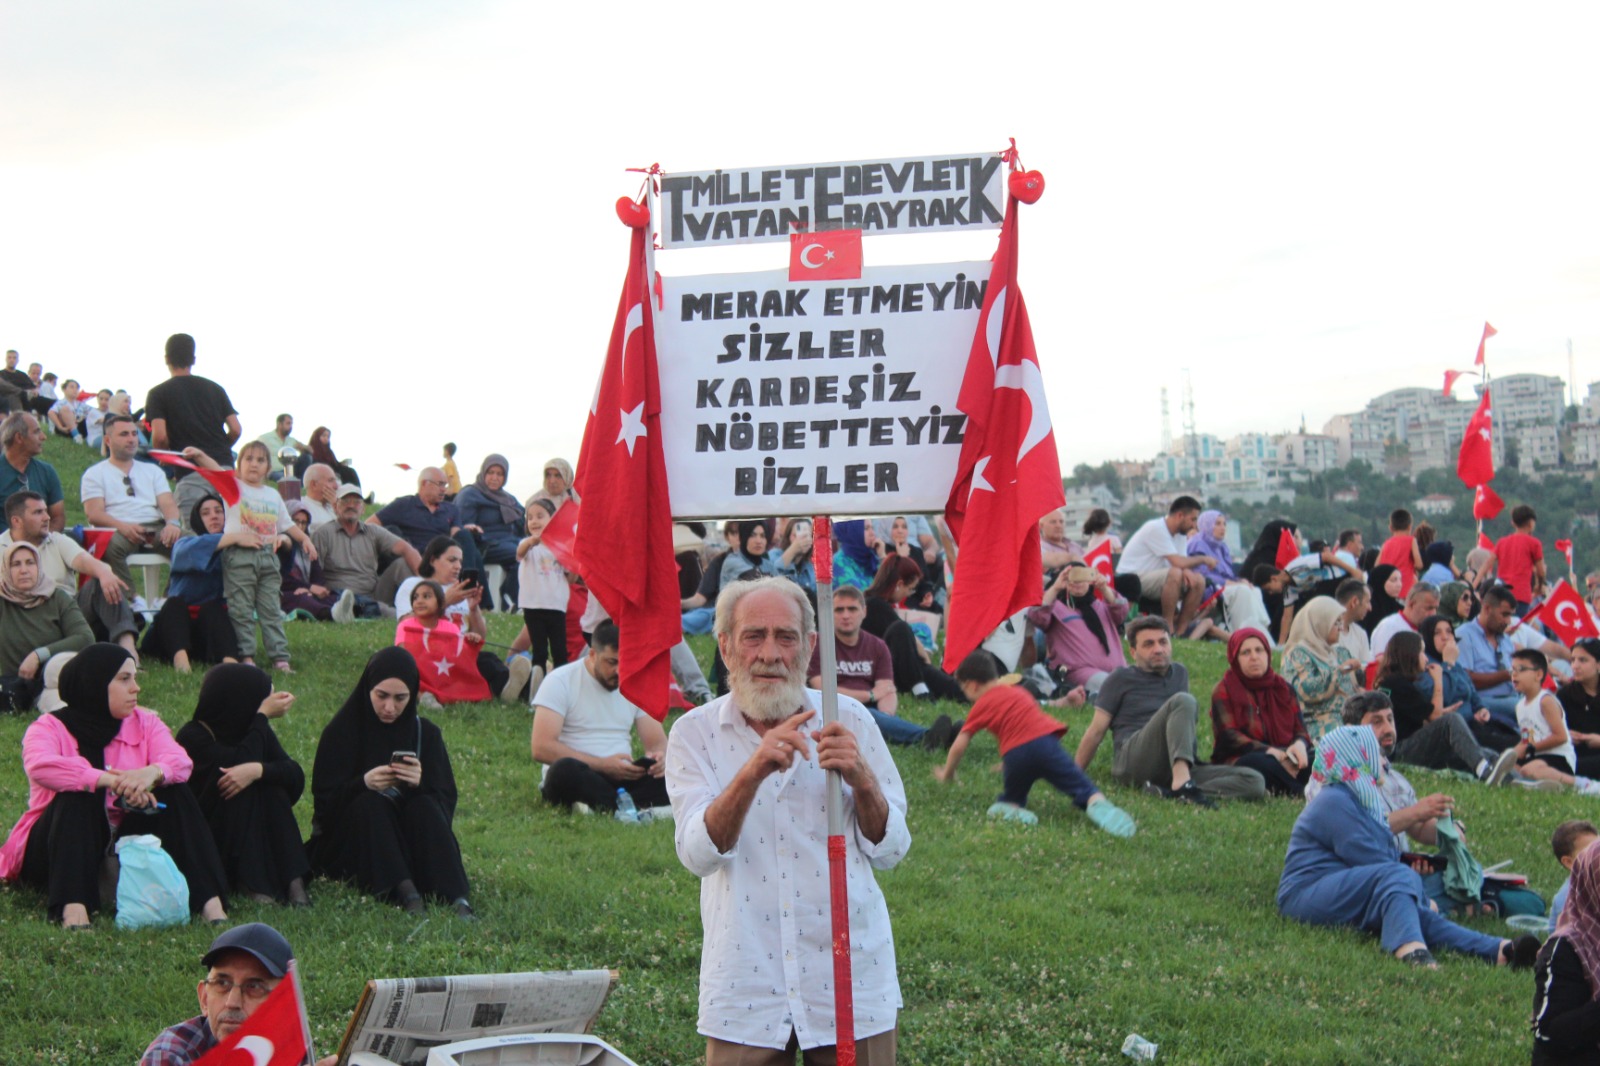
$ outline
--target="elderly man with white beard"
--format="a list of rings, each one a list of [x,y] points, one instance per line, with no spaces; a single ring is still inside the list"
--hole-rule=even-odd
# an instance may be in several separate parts
[[[668,736],[666,781],[675,814],[677,852],[685,867],[700,877],[703,938],[698,1031],[708,1039],[706,1066],[794,1064],[798,1052],[806,1066],[834,1063],[836,1042],[829,895],[826,778],[831,769],[842,777],[856,1051],[860,1066],[894,1064],[897,1012],[902,1004],[886,902],[871,870],[895,867],[911,846],[903,784],[878,728],[860,702],[840,696],[837,722],[820,727],[820,692],[805,688],[805,673],[816,638],[814,612],[799,585],[779,577],[731,584],[717,597],[715,633],[729,672],[729,693],[684,715]]]

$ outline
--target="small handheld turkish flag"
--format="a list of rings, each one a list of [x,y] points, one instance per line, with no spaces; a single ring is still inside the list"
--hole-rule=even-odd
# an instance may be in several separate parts
[[[1467,371],[1451,370],[1444,370],[1444,379],[1443,394],[1447,399],[1451,396],[1454,385],[1459,378],[1468,372]]]
[[[1477,409],[1467,425],[1459,451],[1457,468],[1460,479],[1467,485],[1475,488],[1492,480],[1495,474],[1493,466],[1491,392],[1486,388]]]
[[[578,500],[570,499],[559,507],[546,526],[541,542],[555,557],[562,567],[572,573],[580,572],[575,550],[577,530],[582,507]]]
[[[1108,539],[1103,541],[1084,555],[1084,563],[1103,574],[1108,582],[1112,582],[1114,578],[1111,541]]]
[[[1275,558],[1275,564],[1278,569],[1284,569],[1300,555],[1299,547],[1294,535],[1289,529],[1285,528],[1281,532]]]
[[[1578,639],[1585,637],[1600,637],[1600,631],[1580,595],[1563,579],[1557,581],[1552,588],[1542,611],[1543,622],[1561,642],[1569,647]]]
[[[1486,321],[1477,351],[1474,366],[1482,366],[1485,361],[1485,346],[1487,339],[1497,334],[1497,331]]]
[[[195,1066],[300,1066],[308,1056],[307,1029],[296,987],[296,980],[292,969],[255,1011],[232,1033],[195,1062]]]
[[[789,281],[857,279],[862,275],[862,230],[837,230],[821,232],[798,232],[791,234],[791,249],[789,273]]]
[[[1573,569],[1573,547],[1571,539],[1559,539],[1554,542],[1554,546],[1557,551],[1562,553],[1566,561],[1568,568],[1570,574]]]
[[[1476,520],[1492,520],[1503,510],[1504,502],[1489,486],[1480,484],[1476,487],[1474,495],[1473,515]]]
[[[1481,531],[1478,533],[1477,547],[1484,550],[1493,551],[1495,546],[1493,540],[1486,534]]]
[[[214,487],[227,505],[236,505],[240,499],[237,477],[234,471],[228,470],[214,471],[200,468],[188,460],[179,452],[151,449],[148,454],[162,465],[177,467],[195,472]]]

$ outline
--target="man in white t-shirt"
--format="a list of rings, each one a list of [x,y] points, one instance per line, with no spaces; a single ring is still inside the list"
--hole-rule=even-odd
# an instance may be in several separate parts
[[[1359,529],[1344,529],[1338,534],[1335,555],[1336,560],[1347,565],[1348,571],[1352,577],[1359,577],[1364,581],[1366,576],[1360,569],[1359,560],[1364,551],[1363,535]]]
[[[620,694],[618,627],[608,619],[595,629],[586,658],[555,669],[543,680],[533,700],[535,710],[531,746],[533,760],[544,764],[541,791],[544,800],[584,812],[615,809],[618,790],[626,790],[639,810],[666,808],[669,803],[664,780],[666,736],[663,726]],[[645,754],[637,760],[632,756],[632,733],[636,729]]]
[[[1379,622],[1372,631],[1370,642],[1371,656],[1376,659],[1383,656],[1390,640],[1398,633],[1408,631],[1418,632],[1423,621],[1439,609],[1439,595],[1437,587],[1428,582],[1418,581],[1411,588],[1402,609]]]
[[[1205,597],[1206,581],[1195,569],[1203,565],[1215,566],[1218,560],[1206,555],[1188,555],[1188,535],[1196,529],[1201,504],[1193,497],[1185,495],[1172,500],[1167,517],[1150,519],[1127,541],[1117,565],[1117,573],[1138,575],[1143,599],[1160,599],[1162,615],[1175,634],[1183,635]]]
[[[76,588],[76,600],[81,611],[90,622],[97,639],[116,642],[137,655],[135,641],[140,625],[127,596],[127,585],[116,576],[107,565],[65,534],[50,532],[50,515],[43,496],[37,492],[21,491],[13,494],[4,501],[7,530],[0,538],[0,548],[23,540],[38,548],[41,569],[61,588],[71,591]],[[79,586],[79,576],[87,579]]]
[[[125,560],[128,555],[141,552],[153,552],[170,556],[172,544],[182,535],[182,525],[174,495],[160,467],[136,461],[139,440],[137,423],[127,416],[113,415],[106,417],[102,433],[110,457],[88,468],[81,478],[81,497],[86,517],[92,525],[116,530],[103,558],[120,580],[131,583],[131,575]]]
[[[1371,593],[1365,582],[1357,578],[1348,578],[1337,586],[1335,597],[1338,603],[1345,609],[1344,630],[1338,643],[1349,650],[1353,658],[1364,667],[1374,659],[1368,635],[1359,623],[1371,612]]]

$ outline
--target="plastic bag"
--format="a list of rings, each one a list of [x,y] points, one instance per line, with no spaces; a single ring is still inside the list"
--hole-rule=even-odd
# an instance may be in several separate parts
[[[137,835],[120,838],[115,847],[121,865],[117,886],[117,910],[115,925],[122,930],[187,924],[189,920],[189,889],[185,879],[170,856],[161,847],[159,838],[153,835]]]

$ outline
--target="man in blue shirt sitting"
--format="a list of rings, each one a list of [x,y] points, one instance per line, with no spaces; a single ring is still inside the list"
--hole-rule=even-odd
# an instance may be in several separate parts
[[[1515,647],[1506,632],[1516,607],[1514,595],[1503,586],[1493,586],[1484,592],[1479,617],[1460,627],[1456,633],[1459,650],[1459,664],[1467,670],[1485,706],[1496,719],[1516,728],[1516,706],[1519,699],[1511,686],[1510,663]]]

